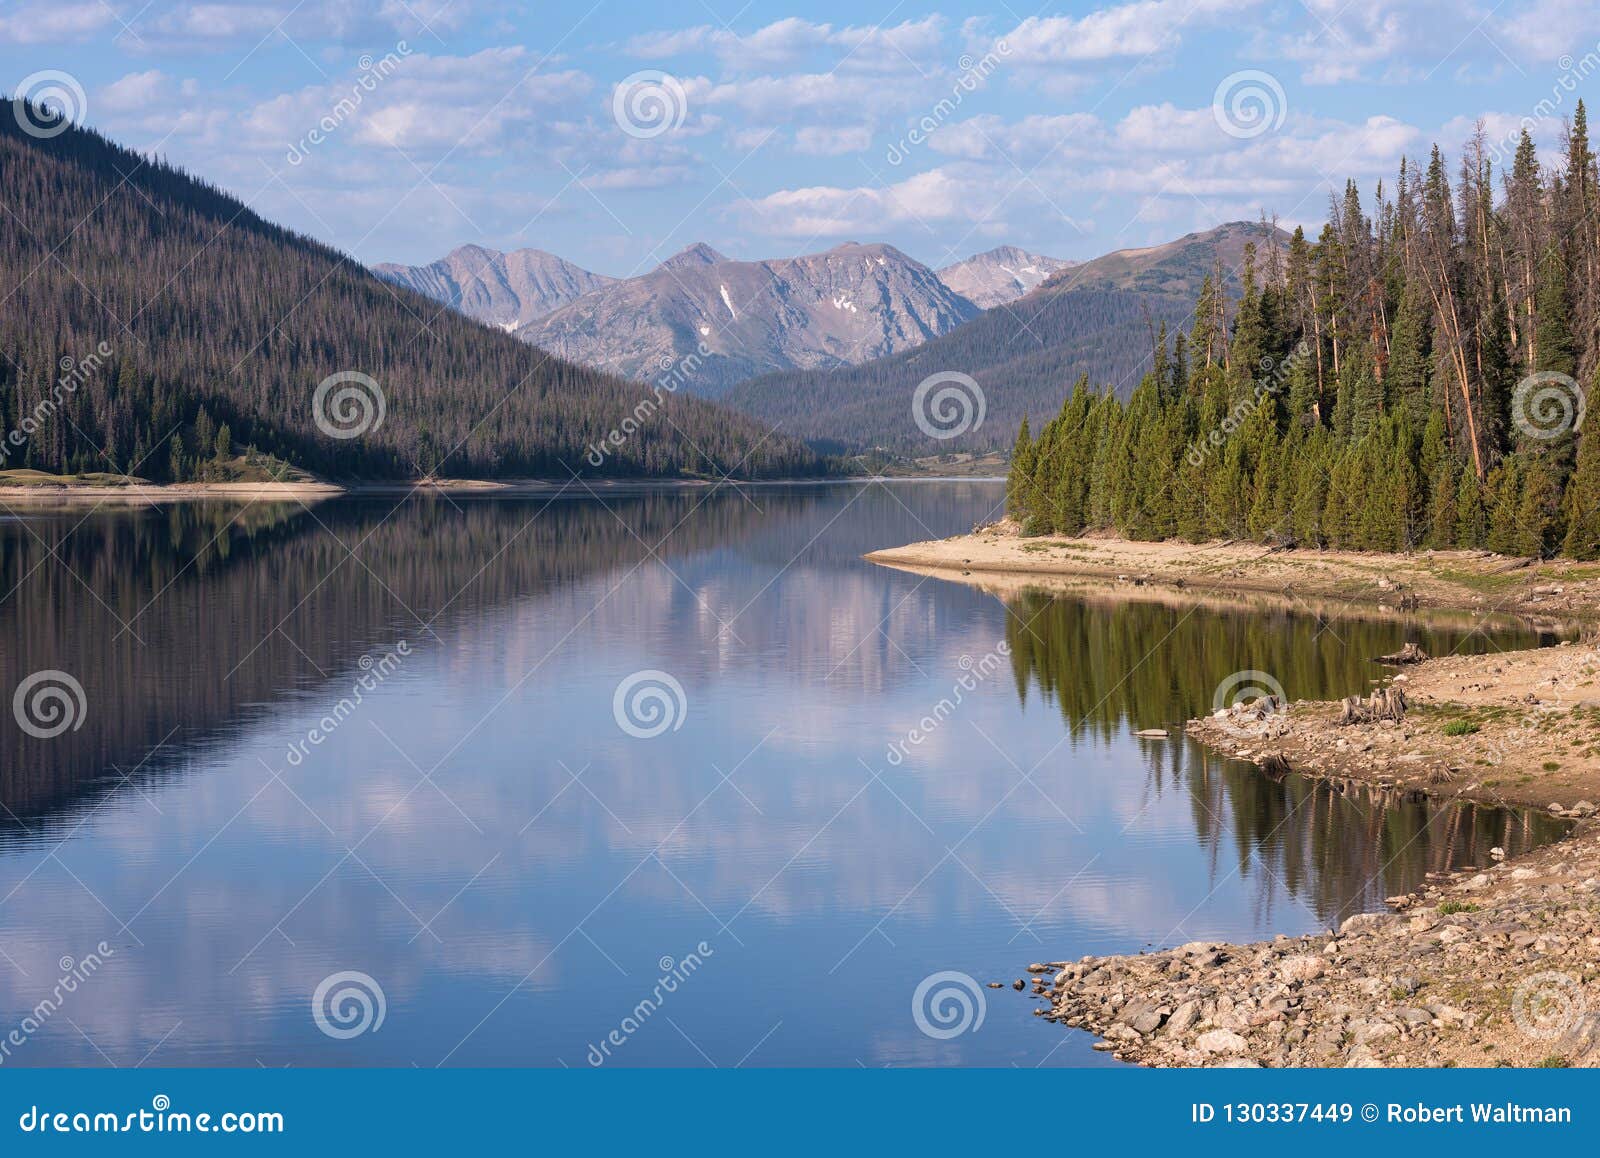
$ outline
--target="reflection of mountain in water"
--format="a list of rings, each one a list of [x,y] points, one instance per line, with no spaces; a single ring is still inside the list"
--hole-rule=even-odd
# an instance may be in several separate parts
[[[951,505],[982,515],[999,490],[968,485],[956,490],[814,487],[608,493],[598,502],[579,490],[557,500],[342,500],[318,505],[176,504],[159,509],[46,512],[0,525],[0,628],[10,644],[0,655],[0,689],[6,701],[25,676],[48,668],[70,673],[84,687],[87,710],[78,729],[44,741],[24,734],[7,710],[0,720],[0,805],[26,823],[93,785],[112,787],[137,768],[140,777],[180,761],[183,752],[277,703],[350,682],[363,655],[390,651],[401,638],[420,651],[484,612],[535,599],[554,617],[628,630],[642,619],[703,637],[707,662],[730,668],[774,656],[868,688],[888,678],[887,637],[874,626],[930,634],[942,626],[929,598],[904,598],[890,586],[832,574],[866,550],[906,537],[908,524],[950,528]],[[779,616],[779,603],[816,582],[829,586],[827,617]],[[830,522],[844,503],[858,507],[845,525],[860,542],[830,538]],[[622,581],[631,582],[626,606],[603,597]]]
[[[1201,606],[1175,607],[1158,602],[1098,603],[1040,593],[1025,595],[1009,602],[1008,638],[1019,697],[1034,692],[1057,704],[1070,731],[1112,740],[1132,729],[1166,725],[1175,739],[1145,746],[1152,793],[1187,792],[1197,834],[1213,856],[1213,876],[1234,872],[1260,883],[1259,903],[1269,908],[1276,899],[1299,899],[1329,923],[1416,887],[1427,872],[1488,863],[1491,846],[1513,854],[1556,838],[1566,829],[1542,814],[1473,805],[1439,805],[1412,793],[1386,792],[1352,783],[1322,782],[1296,775],[1273,778],[1244,762],[1215,757],[1190,740],[1176,738],[1183,721],[1210,712],[1216,688],[1234,672],[1253,669],[1278,679],[1291,699],[1328,699],[1359,691],[1383,671],[1370,660],[1414,639],[1432,655],[1485,650],[1489,637],[1418,621],[1342,620],[1330,622],[1284,612],[1229,612]],[[1551,641],[1529,630],[1496,634],[1496,646],[1534,647]],[[1234,848],[1238,863],[1221,863],[1224,848]]]

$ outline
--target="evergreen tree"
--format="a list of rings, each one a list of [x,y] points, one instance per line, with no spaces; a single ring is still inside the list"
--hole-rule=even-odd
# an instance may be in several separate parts
[[[1600,373],[1590,394],[1596,399],[1596,404],[1587,408],[1580,428],[1575,465],[1563,499],[1566,529],[1562,550],[1565,555],[1582,560],[1600,559]]]
[[[1026,518],[1030,512],[1026,506],[1026,498],[1034,483],[1035,451],[1029,428],[1028,418],[1024,415],[1011,454],[1008,477],[1007,504],[1009,512],[1020,521]]]

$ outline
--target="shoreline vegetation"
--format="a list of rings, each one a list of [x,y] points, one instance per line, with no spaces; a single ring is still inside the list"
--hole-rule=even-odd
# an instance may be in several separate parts
[[[1382,703],[1404,702],[1399,718],[1346,723],[1346,702],[1256,703],[1188,722],[1185,733],[1222,756],[1254,762],[1269,777],[1294,772],[1328,782],[1336,789],[1517,809],[1510,824],[1527,827],[1538,811],[1572,827],[1566,836],[1520,856],[1491,848],[1484,863],[1456,872],[1431,873],[1415,892],[1386,898],[1387,912],[1354,914],[1327,933],[1244,944],[1204,941],[1138,954],[1030,964],[1036,1016],[1096,1035],[1095,1047],[1128,1062],[1157,1066],[1600,1066],[1600,719],[1600,648],[1568,640],[1555,647],[1423,660],[1389,667],[1380,687]],[[966,535],[871,553],[868,560],[980,586],[1004,598],[1026,590],[1067,591],[1077,598],[1291,602],[1314,614],[1468,616],[1476,623],[1498,612],[1583,623],[1600,603],[1600,569],[1568,561],[1539,562],[1457,550],[1420,555],[1278,550],[1233,543],[1187,544],[1023,537],[1009,522]]]
[[[451,478],[375,480],[337,482],[301,473],[292,479],[250,478],[188,483],[155,483],[141,478],[102,473],[55,475],[29,470],[0,470],[0,506],[16,503],[95,501],[161,502],[212,499],[239,500],[318,500],[347,496],[401,496],[436,493],[452,497],[550,495],[562,492],[609,494],[667,490],[694,490],[713,487],[721,480],[706,478],[677,478],[461,479]],[[853,483],[1004,482],[1004,476],[922,473],[727,480],[740,488],[785,486],[822,486]]]
[[[1081,378],[1055,412],[1023,419],[1014,444],[1007,510],[1030,531],[1070,535],[1103,532],[1140,540],[1232,540],[1351,551],[1488,550],[1507,555],[1600,560],[1600,405],[1600,265],[1600,175],[1580,100],[1553,164],[1541,161],[1526,128],[1514,139],[1491,142],[1481,121],[1465,144],[1455,174],[1436,145],[1424,164],[1403,158],[1394,184],[1382,183],[1365,201],[1353,180],[1329,202],[1326,223],[1314,239],[1298,227],[1285,243],[1279,230],[1244,247],[1236,296],[1220,263],[1202,283],[1186,327],[1152,332],[1150,368],[1126,400]]]

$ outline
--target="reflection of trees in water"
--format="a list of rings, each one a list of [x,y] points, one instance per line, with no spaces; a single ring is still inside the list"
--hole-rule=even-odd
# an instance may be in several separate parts
[[[457,617],[611,569],[619,572],[657,555],[667,558],[739,538],[762,518],[731,492],[713,496],[696,510],[701,494],[653,493],[608,498],[610,511],[592,502],[529,502],[414,500],[405,502],[339,501],[318,506],[193,504],[83,514],[73,511],[0,524],[0,590],[12,592],[0,605],[0,701],[0,803],[25,821],[91,784],[113,785],[159,743],[168,764],[220,726],[316,686],[346,687],[368,650],[388,650],[404,637],[419,651],[448,626]],[[69,672],[84,686],[87,708],[81,728],[44,741],[24,734],[12,716],[10,698],[21,679],[42,668]]]
[[[1297,775],[1270,777],[1245,762],[1217,757],[1176,732],[1184,720],[1210,712],[1215,688],[1234,671],[1257,668],[1278,678],[1291,698],[1335,698],[1361,689],[1382,670],[1369,661],[1411,639],[1433,654],[1482,650],[1492,641],[1485,635],[1415,622],[1341,620],[1326,626],[1313,618],[1284,613],[1232,613],[1211,608],[1176,608],[1155,603],[1095,603],[1031,593],[1008,603],[1008,637],[1019,696],[1035,690],[1058,706],[1072,734],[1088,733],[1109,742],[1131,728],[1162,725],[1173,729],[1173,740],[1143,745],[1152,793],[1187,792],[1198,839],[1211,853],[1213,882],[1235,873],[1256,883],[1260,917],[1285,898],[1302,902],[1328,923],[1416,887],[1428,872],[1488,863],[1492,846],[1514,853],[1557,838],[1566,827],[1537,812],[1483,806],[1434,804],[1415,793],[1386,791],[1355,782],[1320,781]],[[1530,647],[1543,641],[1531,630],[1504,630],[1491,637],[1499,648]]]
[[[1034,685],[1058,704],[1069,729],[1110,737],[1126,722],[1136,728],[1178,723],[1210,711],[1215,690],[1231,673],[1247,670],[1264,671],[1280,682],[1291,699],[1326,699],[1359,692],[1384,671],[1370,658],[1396,650],[1405,640],[1417,640],[1431,655],[1485,650],[1491,636],[1414,620],[1345,619],[1331,622],[1282,610],[1232,612],[1204,606],[1176,607],[1156,602],[1089,601],[1030,592],[1008,602],[1008,638],[1020,695]],[[1544,639],[1531,630],[1507,628],[1494,631],[1493,643],[1505,649],[1537,646]]]
[[[858,566],[861,551],[906,538],[908,526],[963,527],[991,506],[1001,488],[978,483],[921,488],[815,486],[705,490],[605,490],[601,502],[576,489],[559,499],[337,499],[308,509],[298,504],[177,503],[170,506],[38,512],[0,526],[0,639],[0,804],[28,824],[89,787],[111,788],[161,744],[142,777],[179,762],[199,745],[300,694],[346,694],[362,655],[390,651],[401,638],[421,652],[453,626],[524,599],[578,591],[583,580],[620,579],[661,559],[695,583],[753,561],[782,569],[803,549],[810,564]],[[70,672],[84,687],[88,708],[81,728],[49,740],[31,738],[16,726],[9,699],[21,679],[44,668]],[[753,648],[773,632],[808,633],[801,649],[826,670],[842,658],[862,667],[874,658],[866,648],[841,658],[830,655],[840,605],[814,600],[831,614],[794,623],[750,617],[741,625]],[[853,643],[877,623],[915,619],[918,605],[881,585],[849,589]],[[936,632],[944,622],[935,616],[923,629]],[[661,582],[674,595],[681,589],[667,576]]]

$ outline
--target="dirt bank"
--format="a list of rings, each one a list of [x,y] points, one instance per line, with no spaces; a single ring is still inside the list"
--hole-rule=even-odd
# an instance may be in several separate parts
[[[1328,601],[1347,608],[1439,608],[1508,613],[1553,619],[1591,619],[1600,617],[1600,564],[1510,558],[1479,551],[1426,552],[1408,555],[1302,550],[1277,550],[1246,543],[1135,542],[1100,538],[1020,537],[1012,524],[1002,522],[973,533],[877,551],[865,556],[872,562],[972,576],[1091,577],[1135,584],[1224,592],[1272,593],[1286,598]]]

